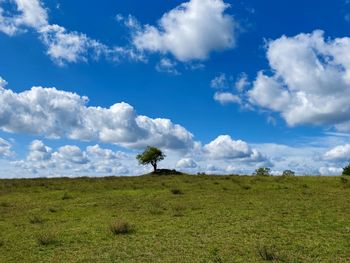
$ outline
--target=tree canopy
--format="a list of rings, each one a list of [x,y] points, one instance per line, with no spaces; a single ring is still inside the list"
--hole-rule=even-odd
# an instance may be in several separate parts
[[[146,165],[150,164],[153,166],[154,172],[157,171],[157,163],[165,158],[166,156],[161,150],[155,147],[148,146],[144,151],[144,152],[137,155],[136,158],[139,162],[139,164]]]

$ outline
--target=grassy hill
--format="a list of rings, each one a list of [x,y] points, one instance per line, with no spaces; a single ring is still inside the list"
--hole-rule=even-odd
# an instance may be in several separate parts
[[[175,176],[145,176],[141,177],[60,179],[0,180],[0,262],[187,262],[262,262],[266,261],[285,262],[350,262],[350,181],[341,177],[274,177],[200,176],[177,175]]]

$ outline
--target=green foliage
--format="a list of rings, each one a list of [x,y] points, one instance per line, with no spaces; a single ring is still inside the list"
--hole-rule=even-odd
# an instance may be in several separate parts
[[[270,176],[271,169],[267,167],[262,167],[257,169],[256,169],[253,175],[258,176]]]
[[[295,176],[295,172],[291,170],[284,170],[282,174],[282,176]]]
[[[346,176],[350,176],[350,163],[349,165],[343,168],[343,170],[342,175]]]
[[[157,170],[157,163],[162,160],[166,157],[164,153],[159,149],[155,147],[152,147],[148,146],[143,153],[137,155],[136,158],[139,162],[139,164],[146,165],[151,164],[153,167],[155,173]]]

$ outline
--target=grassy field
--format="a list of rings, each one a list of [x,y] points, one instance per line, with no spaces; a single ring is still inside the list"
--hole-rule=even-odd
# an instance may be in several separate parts
[[[92,179],[88,178],[72,179],[0,180],[0,262],[187,262],[262,262],[266,261],[279,262],[350,262],[350,181],[343,177],[249,177],[227,176],[196,176],[178,175],[176,176],[153,176]]]

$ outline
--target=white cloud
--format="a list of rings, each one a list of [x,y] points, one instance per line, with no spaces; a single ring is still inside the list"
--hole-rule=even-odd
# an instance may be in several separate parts
[[[0,88],[0,129],[7,132],[25,133],[41,135],[53,138],[67,138],[79,140],[99,141],[117,144],[129,148],[142,148],[148,145],[152,145],[167,149],[176,150],[184,150],[193,147],[193,135],[180,125],[174,124],[169,119],[153,119],[146,116],[138,115],[132,106],[126,103],[117,103],[108,108],[87,106],[88,98],[80,96],[74,93],[62,91],[53,88],[33,87],[32,89],[20,93],[16,93],[11,90]]]
[[[156,70],[160,72],[165,72],[174,75],[178,75],[180,74],[176,68],[177,64],[176,62],[172,61],[171,60],[166,58],[162,58],[158,64],[156,66]]]
[[[67,32],[65,28],[57,25],[49,25],[40,29],[41,38],[43,42],[48,48],[47,53],[52,59],[60,65],[64,65],[65,62],[71,62],[86,61],[87,53],[91,50],[92,55],[97,57],[101,55],[109,52],[107,47],[100,43],[87,37],[86,35],[76,32]]]
[[[234,103],[239,104],[241,103],[241,99],[240,97],[229,92],[216,92],[214,95],[214,100],[224,105],[225,104]]]
[[[267,46],[267,56],[271,69],[272,75],[260,71],[251,89],[248,93],[249,101],[253,104],[264,108],[279,112],[289,125],[293,126],[300,124],[333,125],[340,130],[349,131],[350,113],[350,105],[348,101],[350,96],[350,58],[349,54],[350,44],[350,38],[325,39],[322,31],[315,31],[310,34],[300,34],[294,37],[289,37],[283,36],[276,40],[270,41]]]
[[[325,159],[328,160],[340,162],[350,162],[350,144],[347,144],[343,145],[337,146],[326,152],[324,156]]]
[[[252,149],[247,143],[241,140],[236,140],[238,141],[233,140],[230,136],[226,135],[220,135],[219,137],[207,144],[203,147],[204,153],[208,155],[211,159],[232,159],[230,160],[238,159],[246,161],[253,161],[260,162],[266,160],[256,149]]]
[[[119,152],[115,152],[109,149],[102,149],[99,145],[89,146],[84,150],[74,145],[66,145],[59,148],[55,152],[41,141],[36,140],[32,142],[28,155],[26,159],[12,162],[11,164],[15,169],[15,174],[19,177],[48,176],[46,177],[69,176],[97,176],[120,175],[130,175],[129,169],[133,170],[133,175],[135,175],[143,173],[143,168],[137,167],[136,159],[132,156]]]
[[[180,160],[176,163],[176,167],[180,169],[192,168],[196,168],[198,166],[196,162],[191,158],[184,158]]]
[[[221,89],[225,89],[229,88],[230,84],[228,82],[226,75],[227,74],[221,73],[213,79],[211,80],[210,85],[212,88]]]
[[[343,170],[342,168],[336,167],[322,167],[319,169],[320,175],[331,176],[337,176],[342,174]]]
[[[248,75],[245,73],[241,73],[237,79],[235,84],[235,88],[240,92],[244,91],[244,89],[250,85],[250,83],[248,79]]]
[[[142,60],[142,56],[126,48],[116,47],[110,48],[96,40],[90,38],[84,34],[77,32],[69,32],[64,27],[54,24],[50,24],[47,12],[40,0],[12,0],[8,1],[0,1],[0,30],[4,33],[11,36],[29,29],[35,30],[38,34],[40,39],[47,48],[47,53],[54,62],[61,66],[67,63],[74,63],[82,61],[87,61],[88,58],[96,59],[102,56],[108,59],[117,60],[121,57],[127,57],[134,60]],[[11,9],[6,12],[1,6],[5,2],[13,7],[17,8],[16,15]]]
[[[17,14],[8,14],[0,5],[0,30],[4,33],[9,35],[13,35],[22,30],[23,28],[28,27],[36,29],[39,29],[44,26],[48,25],[48,17],[47,12],[39,0],[11,0],[7,1],[0,1],[0,4],[7,2],[10,4],[15,3],[17,10]]]
[[[163,54],[170,53],[176,58],[181,61],[200,60],[207,59],[211,52],[232,48],[235,43],[235,29],[237,24],[233,17],[224,12],[230,6],[221,0],[191,0],[188,2],[184,3],[164,14],[159,21],[157,26],[146,25],[141,27],[132,22],[133,38],[133,43],[136,48],[142,51],[158,52]]]
[[[0,158],[4,158],[5,156],[5,158],[12,157],[14,156],[14,152],[11,149],[12,147],[10,143],[4,139],[2,138],[0,138]]]
[[[39,140],[34,140],[31,144],[29,150],[30,148],[30,151],[27,158],[28,161],[45,161],[50,159],[52,155],[52,149],[46,146],[45,146],[43,142]]]

